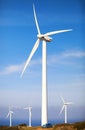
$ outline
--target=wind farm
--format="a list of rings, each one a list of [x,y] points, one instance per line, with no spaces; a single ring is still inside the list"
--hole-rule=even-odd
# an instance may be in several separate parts
[[[65,102],[64,98],[61,96],[61,98],[63,102],[63,106],[60,112],[60,115],[63,111],[64,109],[65,111],[65,123],[67,123],[67,109],[68,105],[74,104],[71,102]]]
[[[83,26],[85,26],[85,23],[83,18],[84,14],[84,10],[81,8],[83,4],[82,2],[71,0],[60,1],[56,0],[30,1],[8,0],[8,2],[1,0],[0,17],[0,44],[1,42],[0,51],[0,60],[1,58],[0,66],[0,129],[14,129],[24,130],[31,129],[54,129],[52,130],[65,129],[69,130],[80,129],[76,127],[82,123],[82,128],[80,130],[84,128],[85,112],[84,94],[85,82],[85,73],[84,69],[85,63],[85,53],[83,31]],[[75,122],[81,122],[81,123],[75,124]],[[63,97],[59,98],[62,93]],[[8,109],[8,106],[12,106]]]
[[[33,126],[32,125],[32,107],[25,107],[24,109],[28,111],[29,115],[29,127]]]
[[[9,116],[9,125],[11,128],[12,124],[12,118],[13,112],[9,107],[9,111],[6,117],[7,119]]]
[[[38,38],[35,44],[34,45],[34,46],[30,54],[30,55],[27,60],[23,69],[22,73],[21,74],[21,78],[26,69],[29,64],[30,61],[32,57],[36,51],[39,45],[40,39],[43,43],[42,44],[42,111],[41,122],[41,126],[42,126],[48,123],[48,120],[47,117],[48,119],[47,115],[48,111],[47,113],[47,103],[48,105],[47,98],[47,67],[46,63],[47,65],[46,61],[47,63],[46,56],[46,42],[51,42],[52,38],[48,37],[51,35],[52,35],[65,32],[72,31],[72,29],[62,30],[49,32],[44,34],[41,34],[38,23],[36,14],[35,9],[35,7],[33,3],[33,8],[35,21],[38,33],[37,38],[38,36]]]

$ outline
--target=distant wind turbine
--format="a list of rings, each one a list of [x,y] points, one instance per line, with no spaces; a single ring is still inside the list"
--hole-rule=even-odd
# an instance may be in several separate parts
[[[65,111],[65,123],[67,123],[67,109],[68,105],[74,104],[71,102],[65,102],[64,98],[62,96],[61,98],[63,102],[63,107],[61,108],[60,115],[63,111],[64,109]]]
[[[7,115],[7,119],[9,116],[10,120],[10,128],[12,125],[12,118],[13,110],[12,112],[9,108],[9,111]]]
[[[65,32],[72,31],[72,29],[64,30],[55,31],[46,33],[45,34],[41,34],[38,23],[35,10],[34,3],[33,6],[34,17],[38,33],[37,38],[38,38],[34,45],[34,46],[26,62],[22,72],[21,74],[21,78],[26,69],[29,64],[30,61],[32,57],[36,51],[39,46],[40,41],[42,41],[42,112],[41,121],[41,125],[43,125],[47,123],[48,123],[47,118],[47,75],[46,60],[46,42],[51,42],[52,38],[48,36],[52,35]]]
[[[32,113],[32,107],[27,107],[23,109],[28,110],[29,114],[29,127],[31,127],[31,123]]]

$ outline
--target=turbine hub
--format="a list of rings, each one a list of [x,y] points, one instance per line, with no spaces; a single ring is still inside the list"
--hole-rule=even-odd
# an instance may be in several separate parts
[[[52,38],[47,35],[42,34],[38,34],[37,37],[41,40],[45,40],[47,42],[51,42],[52,40]]]

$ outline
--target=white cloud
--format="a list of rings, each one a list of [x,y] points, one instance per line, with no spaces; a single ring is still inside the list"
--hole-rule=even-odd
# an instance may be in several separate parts
[[[77,51],[73,50],[75,51],[67,51],[63,53],[63,57],[66,58],[67,57],[80,58],[85,57],[85,52]]]
[[[74,62],[75,57],[76,59],[85,58],[85,52],[84,52],[77,50],[69,50],[71,51],[66,51],[59,54],[52,55],[48,56],[48,65],[54,65],[58,64],[56,65],[61,64],[71,64],[69,65],[74,64],[75,64],[76,60]],[[72,60],[73,58],[73,62]]]
[[[6,66],[1,72],[0,70],[0,75],[7,75],[13,73],[20,72],[22,70],[23,66],[23,64],[19,65],[12,65]]]
[[[74,51],[66,51],[59,54],[49,55],[47,58],[47,64],[53,66],[62,64],[71,65],[73,64],[74,65],[76,61],[77,60],[72,61],[72,59],[70,62],[70,58],[75,59],[73,58],[78,58],[76,59],[81,58],[85,58],[85,52],[80,51],[76,50],[72,50]],[[6,66],[5,69],[4,67],[2,71],[0,71],[0,75],[6,75],[19,72],[22,72],[24,65],[24,63],[20,63],[22,64],[17,64]],[[30,66],[33,67],[37,65],[40,65],[41,63],[41,58],[37,58],[39,59],[33,60],[30,62]]]
[[[2,71],[0,71],[0,75],[6,75],[14,73],[22,72],[23,68],[25,63],[20,63],[22,64],[16,64],[7,66],[2,69]],[[32,60],[30,63],[31,67],[37,65],[41,64],[41,59],[36,59],[38,60]]]
[[[6,70],[6,72],[11,73],[20,71],[22,67],[22,65],[12,65],[10,66],[9,66],[5,68]]]

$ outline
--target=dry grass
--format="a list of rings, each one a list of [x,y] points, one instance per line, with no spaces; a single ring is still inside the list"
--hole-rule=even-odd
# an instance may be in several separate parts
[[[77,128],[77,130],[85,130],[85,121],[81,122],[74,123],[74,128]]]
[[[72,124],[62,124],[54,125],[53,128],[43,128],[39,126],[34,127],[22,126],[22,125],[10,127],[6,126],[0,126],[0,130],[85,130],[85,121],[83,122],[79,122]]]

